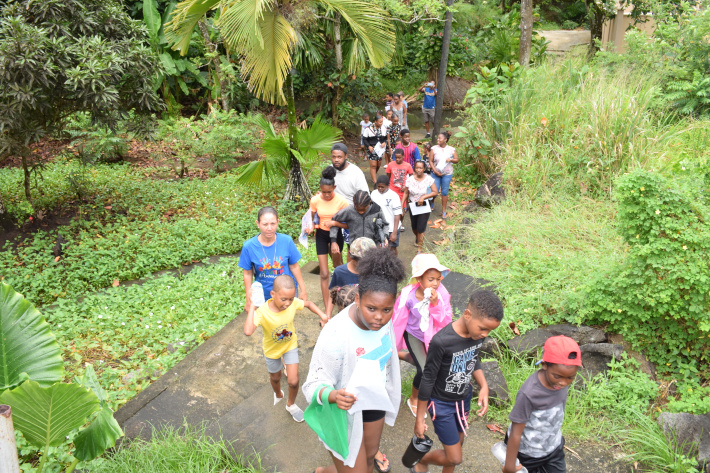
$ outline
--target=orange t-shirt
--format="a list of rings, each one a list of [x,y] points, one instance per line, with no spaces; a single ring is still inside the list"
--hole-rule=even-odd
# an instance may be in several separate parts
[[[310,210],[315,212],[318,214],[320,221],[330,221],[338,211],[348,206],[348,204],[344,197],[336,193],[330,201],[325,201],[321,196],[321,194],[317,194],[313,196],[310,202]],[[321,228],[320,225],[316,225],[316,228]]]

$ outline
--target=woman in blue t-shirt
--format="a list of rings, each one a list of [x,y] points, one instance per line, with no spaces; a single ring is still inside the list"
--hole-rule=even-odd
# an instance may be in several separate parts
[[[264,300],[268,300],[273,286],[273,280],[278,276],[284,274],[291,276],[295,281],[300,289],[299,298],[307,301],[307,295],[299,264],[301,255],[291,237],[284,234],[277,233],[278,223],[277,211],[272,207],[262,207],[257,214],[257,223],[260,233],[243,244],[239,260],[239,267],[243,269],[244,284],[247,300],[245,310],[249,310],[251,303],[251,286],[254,281],[261,283],[264,294]]]

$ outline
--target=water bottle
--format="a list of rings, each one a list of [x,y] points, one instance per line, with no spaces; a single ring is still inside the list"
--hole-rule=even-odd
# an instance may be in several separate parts
[[[265,303],[265,299],[264,296],[263,287],[261,283],[256,281],[251,284],[251,301],[255,307],[259,307]]]
[[[501,467],[505,465],[507,450],[507,445],[503,441],[499,441],[490,449],[495,458],[501,463]],[[517,472],[522,473],[527,473],[528,471],[524,466]],[[516,459],[516,467],[520,465],[520,461]]]
[[[433,446],[433,442],[429,437],[425,435],[424,438],[419,438],[415,435],[409,445],[402,458],[403,465],[407,468],[411,468],[418,463],[431,448]]]

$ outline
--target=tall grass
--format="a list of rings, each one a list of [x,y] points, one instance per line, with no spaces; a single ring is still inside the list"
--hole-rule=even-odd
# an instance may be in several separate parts
[[[156,430],[151,440],[135,439],[129,442],[125,442],[118,448],[106,456],[87,465],[83,470],[93,473],[181,473],[185,472],[214,473],[259,473],[263,471],[256,455],[250,461],[240,456],[232,458],[230,445],[222,439],[213,439],[207,436],[203,428],[185,427],[178,430],[174,429]]]
[[[659,107],[657,98],[660,90],[660,79],[648,73],[618,68],[613,71],[600,66],[586,64],[582,58],[570,58],[562,62],[544,64],[524,74],[520,80],[492,101],[475,104],[465,111],[469,127],[494,144],[492,161],[496,168],[505,170],[507,185],[531,198],[537,198],[553,185],[558,192],[595,195],[608,195],[617,176],[634,168],[663,168],[710,145],[710,123],[677,117]]]

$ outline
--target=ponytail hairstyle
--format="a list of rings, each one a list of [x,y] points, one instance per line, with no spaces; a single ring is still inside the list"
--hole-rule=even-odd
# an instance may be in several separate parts
[[[358,190],[353,197],[353,205],[359,207],[369,206],[371,202],[371,198],[370,194],[366,191],[362,190]]]
[[[439,135],[444,136],[447,144],[451,136],[451,133],[447,131],[441,131],[439,134]]]
[[[387,293],[396,298],[398,283],[404,280],[406,275],[404,266],[397,256],[389,248],[383,247],[368,250],[358,263],[359,282],[358,291],[360,297],[369,292]]]
[[[260,222],[262,217],[269,214],[273,215],[278,221],[278,215],[277,210],[273,207],[269,206],[265,206],[260,209],[257,214],[257,222]]]
[[[321,173],[320,186],[335,186],[335,181],[334,179],[336,175],[336,168],[331,165],[325,168]]]

